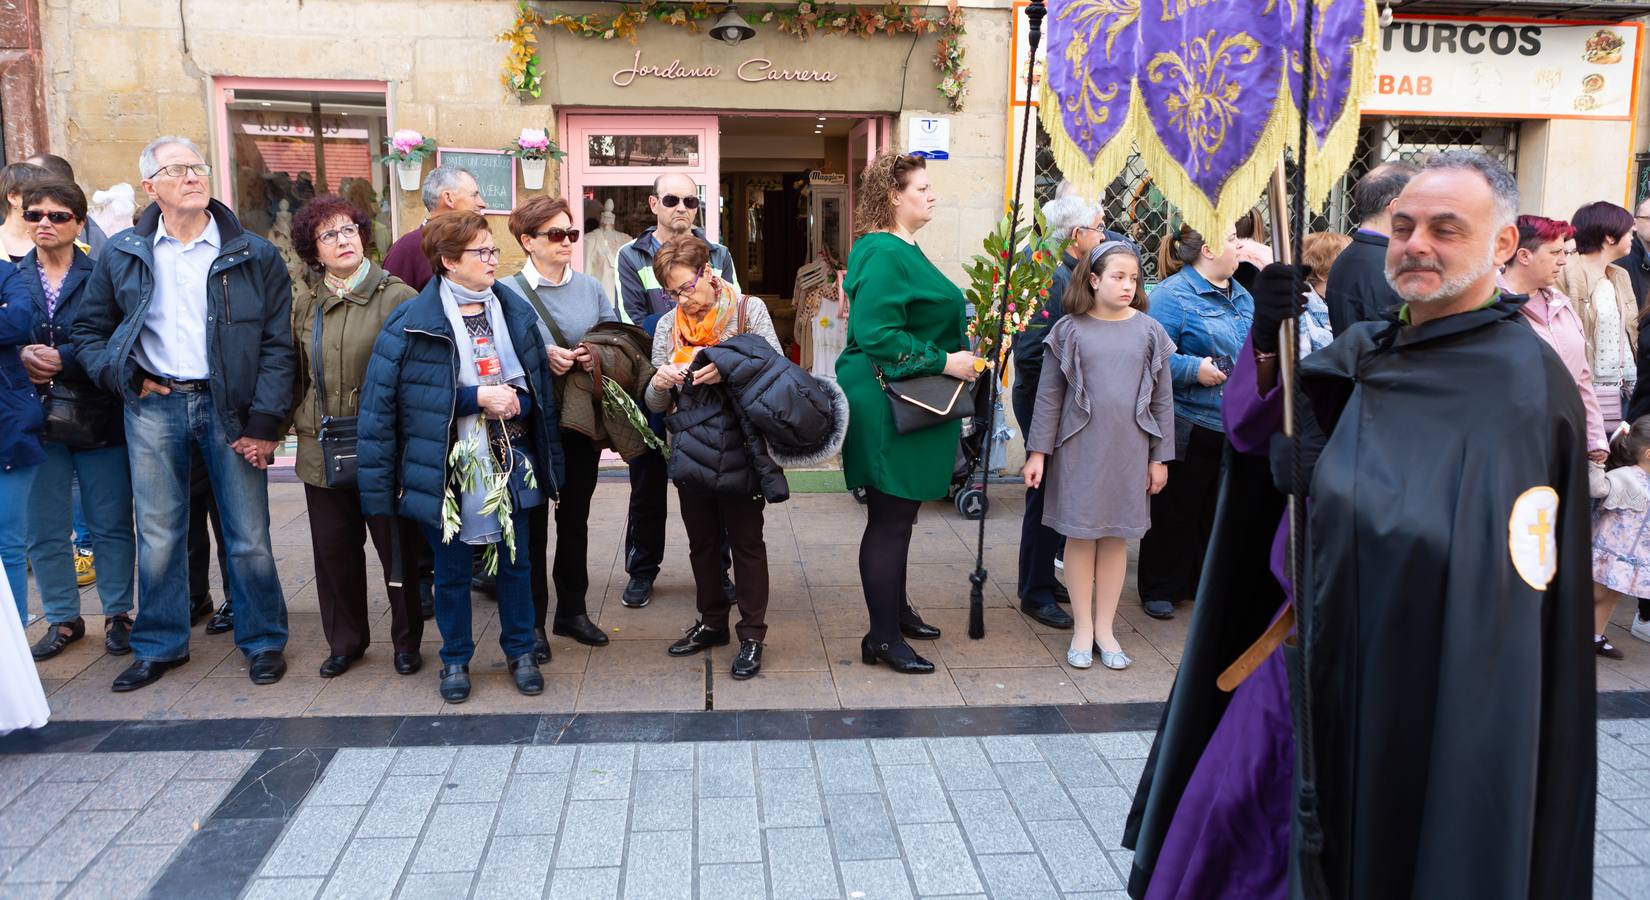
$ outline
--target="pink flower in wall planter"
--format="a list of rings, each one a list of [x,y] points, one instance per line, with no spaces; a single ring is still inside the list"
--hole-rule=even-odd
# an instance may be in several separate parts
[[[419,189],[423,158],[435,154],[437,147],[436,140],[411,129],[402,129],[394,132],[385,142],[386,153],[376,161],[394,163],[401,189],[405,191],[413,191]]]
[[[547,159],[562,160],[566,155],[549,136],[546,129],[523,128],[517,139],[502,149],[505,153],[519,159],[524,186],[531,191],[542,188]]]

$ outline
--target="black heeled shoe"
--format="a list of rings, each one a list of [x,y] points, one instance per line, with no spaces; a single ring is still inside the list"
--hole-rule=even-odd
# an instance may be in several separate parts
[[[914,623],[900,622],[900,632],[904,637],[914,640],[937,640],[942,634],[940,629],[919,620]]]
[[[919,655],[903,642],[892,644],[885,643],[873,645],[868,635],[861,642],[862,661],[866,666],[881,661],[900,674],[929,674],[935,671],[935,665]]]

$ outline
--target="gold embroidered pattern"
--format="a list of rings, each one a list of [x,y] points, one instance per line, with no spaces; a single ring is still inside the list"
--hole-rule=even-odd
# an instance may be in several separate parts
[[[1094,81],[1087,68],[1086,59],[1090,47],[1105,31],[1105,54],[1109,60],[1116,38],[1140,17],[1140,0],[1081,0],[1068,6],[1059,13],[1061,19],[1073,19],[1074,32],[1064,55],[1071,66],[1073,76],[1082,86],[1080,91],[1065,103],[1069,112],[1082,111],[1084,124],[1080,132],[1082,141],[1093,140],[1090,126],[1106,124],[1112,111],[1106,106],[1120,94],[1121,86],[1114,81],[1102,86]]]
[[[1176,91],[1165,100],[1171,125],[1186,135],[1201,153],[1193,157],[1190,175],[1199,175],[1206,160],[1213,158],[1223,145],[1228,131],[1238,110],[1237,101],[1242,92],[1241,86],[1227,78],[1228,66],[1247,65],[1259,56],[1260,43],[1245,32],[1228,35],[1215,44],[1216,32],[1211,28],[1205,35],[1181,44],[1181,52],[1163,51],[1155,55],[1147,65],[1146,72],[1152,83],[1175,82]]]

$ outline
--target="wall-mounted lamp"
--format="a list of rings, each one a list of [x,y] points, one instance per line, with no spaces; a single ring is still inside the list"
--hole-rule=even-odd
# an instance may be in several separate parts
[[[709,30],[709,36],[730,46],[735,46],[743,40],[756,36],[755,30],[737,11],[731,3],[726,10]]]

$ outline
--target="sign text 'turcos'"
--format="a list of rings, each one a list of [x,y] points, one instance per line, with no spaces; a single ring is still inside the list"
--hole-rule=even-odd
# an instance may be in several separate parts
[[[678,58],[663,66],[642,63],[642,52],[638,50],[630,66],[616,70],[612,76],[612,84],[621,87],[631,86],[640,78],[681,79],[715,79],[723,73],[723,67],[713,65],[685,67]],[[834,82],[838,76],[829,70],[791,69],[777,68],[770,59],[755,57],[740,63],[734,71],[739,80],[751,83],[782,82],[806,82],[823,83]]]

